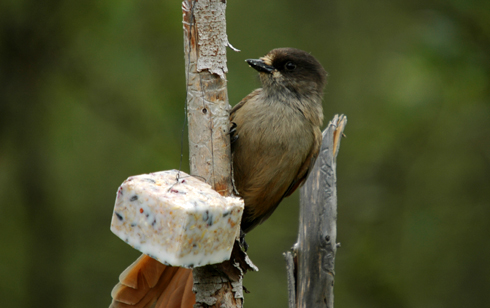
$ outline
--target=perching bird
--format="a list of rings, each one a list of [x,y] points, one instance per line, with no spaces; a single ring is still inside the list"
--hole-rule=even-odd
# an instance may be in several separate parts
[[[232,141],[233,170],[236,188],[246,204],[242,219],[241,227],[245,234],[270,217],[282,199],[293,193],[305,180],[315,161],[319,151],[322,139],[320,128],[323,122],[322,97],[327,74],[319,62],[307,52],[292,48],[279,48],[271,51],[263,58],[246,60],[250,66],[259,72],[262,87],[253,91],[231,110],[230,119],[233,124]],[[173,307],[191,308],[195,302],[195,296],[192,290],[192,269],[166,266],[147,256],[143,255],[120,275],[119,282],[112,291],[113,301],[110,308],[127,307],[137,308],[144,307],[167,308]]]

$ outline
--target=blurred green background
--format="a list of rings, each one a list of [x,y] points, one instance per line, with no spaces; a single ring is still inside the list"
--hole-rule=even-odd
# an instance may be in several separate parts
[[[228,52],[228,92],[232,106],[259,85],[256,73],[247,66],[243,59],[260,57],[275,47],[295,47],[312,52],[329,72],[329,83],[325,91],[324,112],[328,122],[336,112],[347,114],[349,121],[338,159],[338,240],[343,246],[337,251],[335,297],[336,307],[379,307],[416,308],[488,307],[490,279],[490,0],[341,1],[229,0],[227,12],[229,41],[242,52]],[[5,0],[0,3],[0,296],[3,307],[108,307],[111,291],[121,271],[140,254],[108,231],[117,188],[128,176],[179,167],[181,132],[184,119],[185,81],[180,1]],[[246,275],[245,285],[252,293],[246,295],[245,307],[287,307],[286,276],[282,254],[295,242],[298,222],[298,193],[283,203],[269,221],[248,235],[249,254],[261,271]],[[188,172],[186,146],[183,167]]]

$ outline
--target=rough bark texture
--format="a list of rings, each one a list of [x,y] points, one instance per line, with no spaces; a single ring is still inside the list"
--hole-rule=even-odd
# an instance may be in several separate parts
[[[288,307],[291,308],[295,308],[296,306],[296,290],[295,285],[296,287],[295,276],[295,269],[294,250],[293,250],[283,254],[285,258],[286,262],[287,281],[288,285]]]
[[[184,41],[187,87],[187,112],[189,127],[190,173],[203,179],[221,194],[226,196],[232,194],[231,169],[231,157],[229,131],[230,127],[229,116],[229,108],[226,85],[226,48],[228,44],[225,19],[226,0],[197,0],[195,1],[183,1],[182,6],[183,13]],[[242,307],[243,298],[241,281],[244,270],[238,266],[239,262],[232,256],[232,261],[226,261],[221,264],[195,268],[193,272],[194,280],[193,290],[196,294],[196,307]],[[233,253],[244,257],[239,249]]]
[[[334,298],[333,294],[334,278],[334,265],[337,246],[336,239],[337,198],[336,183],[336,158],[344,128],[347,122],[347,117],[336,115],[324,132],[322,145],[319,156],[314,167],[300,193],[300,224],[297,248],[297,307],[304,308],[313,307],[317,308],[324,307],[333,308]]]
[[[187,84],[187,110],[189,125],[190,170],[191,174],[201,177],[215,189],[223,195],[230,195],[232,191],[231,178],[231,162],[229,128],[229,109],[226,84],[226,47],[228,43],[226,33],[225,13],[226,5],[225,1],[217,0],[200,0],[198,1],[183,1],[182,6],[183,10],[184,42]]]

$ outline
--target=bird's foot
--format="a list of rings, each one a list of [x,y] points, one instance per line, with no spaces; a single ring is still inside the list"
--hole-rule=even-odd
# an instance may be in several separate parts
[[[230,132],[230,140],[232,144],[237,140],[239,136],[238,135],[236,130],[237,126],[238,125],[234,122],[231,123]]]
[[[240,239],[239,244],[240,242],[240,249],[241,247],[242,251],[247,252],[249,246],[248,245],[245,240],[245,238],[246,232],[245,234],[241,228],[240,229]]]

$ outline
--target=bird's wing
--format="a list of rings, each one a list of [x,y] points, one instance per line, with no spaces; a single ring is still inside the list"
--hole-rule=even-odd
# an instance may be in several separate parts
[[[280,199],[271,206],[270,206],[268,210],[262,214],[256,217],[248,216],[250,217],[245,216],[245,212],[242,218],[242,228],[245,233],[247,233],[260,224],[269,218],[284,198],[290,195],[299,187],[304,183],[310,171],[311,171],[318,156],[321,145],[322,139],[322,135],[320,129],[314,130],[314,142],[309,153],[303,163],[299,169],[297,174],[285,192]]]
[[[120,275],[119,282],[113,289],[111,293],[113,300],[109,308],[146,308],[150,307],[161,308],[192,308],[195,302],[195,296],[192,290],[192,270],[184,268],[167,266],[148,256],[143,254]]]
[[[310,172],[312,170],[319,153],[322,141],[322,134],[319,128],[314,131],[315,136],[314,137],[314,142],[310,151],[307,157],[300,168],[297,175],[286,191],[282,199],[289,196],[299,187],[304,183]]]

